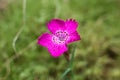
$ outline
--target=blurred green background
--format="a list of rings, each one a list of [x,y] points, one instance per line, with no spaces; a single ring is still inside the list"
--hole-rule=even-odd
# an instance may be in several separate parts
[[[37,38],[43,33],[48,31],[46,24],[49,21],[54,18],[64,19],[65,20],[69,18],[71,18],[76,19],[79,23],[78,32],[80,33],[81,37],[81,41],[76,42],[69,45],[70,50],[71,50],[73,45],[77,43],[78,44],[75,53],[73,69],[72,69],[74,73],[74,80],[120,80],[120,0],[0,0],[0,80],[61,80],[60,77],[64,72],[67,69],[68,63],[65,59],[64,56],[57,58],[56,59],[50,56],[48,51],[44,48],[43,47],[38,45],[37,42]],[[67,77],[62,80],[73,80],[73,78],[72,77],[68,75]]]

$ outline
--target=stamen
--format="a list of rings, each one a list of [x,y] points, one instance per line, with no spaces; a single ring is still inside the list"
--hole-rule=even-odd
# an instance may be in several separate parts
[[[65,31],[57,31],[53,37],[53,42],[58,43],[56,44],[61,44],[66,42],[68,38],[69,37],[67,32]]]

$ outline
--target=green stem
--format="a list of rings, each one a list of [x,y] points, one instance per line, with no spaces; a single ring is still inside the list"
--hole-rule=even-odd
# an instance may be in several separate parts
[[[72,79],[73,80],[74,80],[74,74],[72,68],[73,67],[74,55],[76,47],[76,45],[74,45],[73,48],[70,60],[69,65],[68,67],[62,75],[60,79],[64,79],[67,74],[71,71]]]

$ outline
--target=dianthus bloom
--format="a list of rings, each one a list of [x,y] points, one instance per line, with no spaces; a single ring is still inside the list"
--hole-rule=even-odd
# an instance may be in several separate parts
[[[78,26],[78,24],[75,20],[71,19],[69,19],[65,21],[58,19],[52,19],[51,21],[47,23],[47,26],[50,31],[50,33],[45,33],[41,35],[38,39],[38,44],[39,44],[47,48],[50,53],[53,57],[58,57],[62,55],[62,54],[68,50],[67,45],[68,44],[72,42],[80,40],[80,36],[76,30]]]

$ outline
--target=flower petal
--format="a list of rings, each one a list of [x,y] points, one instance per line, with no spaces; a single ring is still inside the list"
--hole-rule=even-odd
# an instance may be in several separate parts
[[[51,55],[51,56],[56,57],[58,57],[62,55],[62,54],[68,50],[65,44],[57,44],[52,41],[52,37],[53,35],[46,33],[43,34],[43,35],[39,37],[38,41],[38,45],[39,44],[47,48]]]
[[[68,50],[65,44],[61,45],[56,44],[52,44],[52,45],[48,47],[48,50],[52,56],[57,58],[58,57],[62,55],[62,54]]]
[[[44,33],[43,35],[38,38],[38,44],[42,45],[42,46],[46,47],[50,45],[51,45],[52,41],[51,42],[52,35],[51,35],[48,33]]]
[[[78,26],[78,24],[75,20],[71,19],[67,19],[69,20],[66,20],[65,24],[66,30],[67,31],[70,33],[71,33],[75,32]]]
[[[80,36],[77,31],[74,32],[69,35],[69,40],[66,42],[68,43],[80,40],[81,39]]]
[[[52,19],[49,23],[48,21],[47,27],[48,25],[48,29],[54,34],[57,30],[63,30],[64,28],[65,22],[63,20],[57,19]]]

